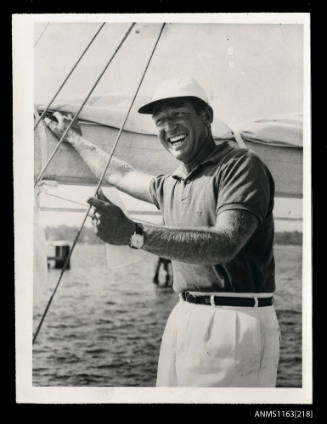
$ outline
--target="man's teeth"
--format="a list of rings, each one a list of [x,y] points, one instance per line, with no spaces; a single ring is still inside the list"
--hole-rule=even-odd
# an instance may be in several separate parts
[[[186,134],[183,134],[175,137],[171,137],[170,140],[171,143],[175,143],[183,140],[186,138]]]

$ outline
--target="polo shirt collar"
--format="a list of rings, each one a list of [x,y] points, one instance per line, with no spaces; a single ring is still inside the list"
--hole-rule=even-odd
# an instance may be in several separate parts
[[[216,145],[209,156],[208,156],[202,161],[198,164],[189,172],[187,172],[183,164],[181,165],[173,172],[172,177],[179,179],[183,179],[184,180],[188,178],[197,170],[204,165],[208,163],[215,163],[231,149],[232,149],[229,145],[227,141],[224,141],[223,143]]]

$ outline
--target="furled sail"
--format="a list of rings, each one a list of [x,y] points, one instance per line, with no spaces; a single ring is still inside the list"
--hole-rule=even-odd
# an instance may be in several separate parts
[[[241,123],[232,129],[216,118],[211,126],[215,140],[227,140],[235,145],[234,130],[238,133],[245,142],[246,147],[256,152],[267,165],[275,178],[277,196],[296,197],[302,197],[302,171],[303,147],[302,114],[291,114],[280,116],[262,118]],[[139,104],[144,103],[145,98],[139,98],[136,103],[124,128],[116,154],[120,158],[145,171],[155,174],[172,172],[179,164],[158,142],[154,126],[151,117],[136,113]],[[116,96],[92,97],[80,114],[79,121],[84,137],[92,142],[105,151],[110,151],[126,113],[127,106],[130,100],[128,96]],[[76,184],[83,185],[96,184],[97,180],[85,164],[69,145],[64,143],[59,150],[46,171],[44,178],[66,184]],[[37,131],[35,135],[35,177],[41,170],[41,163],[45,161],[44,152],[49,156],[56,146],[57,140],[46,127],[45,129],[46,137],[41,140]],[[75,114],[81,102],[81,100],[71,100],[53,105],[50,110]],[[39,105],[37,110],[41,111],[45,106]]]

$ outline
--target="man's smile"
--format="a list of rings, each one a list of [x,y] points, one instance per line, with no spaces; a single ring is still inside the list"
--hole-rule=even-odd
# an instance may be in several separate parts
[[[187,134],[185,133],[175,136],[171,137],[168,138],[169,144],[171,146],[175,149],[182,146],[183,145],[185,140],[187,136]]]

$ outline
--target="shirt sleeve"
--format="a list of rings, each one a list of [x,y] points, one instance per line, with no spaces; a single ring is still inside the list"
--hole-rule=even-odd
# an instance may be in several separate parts
[[[153,203],[159,210],[162,208],[163,200],[164,183],[165,177],[164,175],[159,175],[155,177],[150,181],[149,190],[149,192],[152,199]]]
[[[273,180],[269,171],[260,158],[250,151],[246,151],[228,160],[221,170],[217,181],[218,187],[217,215],[226,210],[245,210],[255,215],[261,224],[267,215],[272,209],[274,190],[274,185]]]

